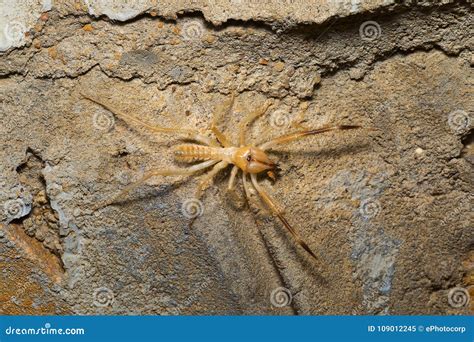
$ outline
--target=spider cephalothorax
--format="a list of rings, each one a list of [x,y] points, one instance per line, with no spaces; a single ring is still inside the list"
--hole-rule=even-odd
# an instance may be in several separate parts
[[[233,157],[233,163],[238,167],[244,172],[255,174],[265,171],[273,170],[276,165],[267,155],[264,151],[256,147],[252,146],[244,146],[236,150]]]
[[[128,121],[136,123],[152,131],[167,134],[176,134],[185,139],[197,142],[182,144],[175,146],[174,151],[176,160],[186,162],[199,162],[184,169],[158,169],[148,171],[141,180],[129,185],[111,200],[96,207],[98,208],[112,203],[152,177],[161,176],[190,175],[211,167],[211,171],[205,175],[199,183],[195,196],[198,200],[218,172],[232,165],[228,186],[228,190],[233,190],[237,174],[241,171],[244,190],[248,198],[250,193],[249,177],[254,188],[268,207],[280,220],[292,235],[298,244],[306,250],[313,258],[317,259],[317,257],[287,220],[282,211],[271,196],[261,187],[257,180],[257,174],[264,172],[274,180],[277,163],[267,155],[267,151],[279,144],[288,143],[309,136],[337,130],[349,130],[362,128],[357,125],[348,125],[328,126],[315,129],[310,129],[298,131],[272,139],[259,145],[254,145],[246,143],[245,133],[248,125],[266,112],[271,103],[267,101],[255,111],[248,114],[239,125],[239,145],[232,144],[225,134],[218,129],[214,118],[211,129],[215,136],[216,140],[193,129],[169,128],[147,124],[136,118],[124,113],[105,102],[83,93],[84,97],[110,111],[116,115]],[[234,98],[232,96],[230,107],[232,107]]]

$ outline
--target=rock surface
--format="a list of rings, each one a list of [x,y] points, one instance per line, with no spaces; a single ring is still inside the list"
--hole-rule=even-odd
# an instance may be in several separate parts
[[[251,0],[219,1],[211,7],[204,1],[161,1],[140,0],[125,8],[116,1],[25,2],[24,7],[3,0],[0,25],[4,27],[0,43],[0,157],[0,264],[0,314],[465,314],[470,311],[467,292],[474,292],[473,171],[472,133],[474,95],[472,6],[464,2],[398,6],[388,1],[356,2],[317,2],[305,8],[298,0],[260,5]],[[321,260],[314,262],[253,195],[247,203],[239,176],[235,193],[226,191],[229,170],[221,172],[200,201],[193,200],[199,177],[153,178],[112,205],[95,210],[94,206],[115,196],[124,186],[141,178],[147,170],[176,167],[171,150],[180,137],[153,133],[82,97],[83,92],[149,124],[198,129],[208,135],[213,117],[219,117],[218,126],[236,142],[238,124],[247,114],[270,100],[269,110],[248,129],[251,142],[261,142],[289,131],[334,124],[358,124],[376,129],[320,135],[279,147],[270,154],[281,166],[276,182],[261,176],[261,183],[285,210],[286,216]],[[199,214],[190,229],[190,215]],[[235,94],[234,106],[229,110],[231,94]]]

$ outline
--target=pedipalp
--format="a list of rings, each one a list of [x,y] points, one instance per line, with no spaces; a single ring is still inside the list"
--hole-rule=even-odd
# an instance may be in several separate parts
[[[340,130],[345,130],[360,129],[364,127],[357,125],[339,125],[337,126],[328,126],[315,129],[311,129],[305,130],[283,135],[266,142],[258,145],[259,148],[265,151],[271,149],[275,145],[284,143],[288,143],[308,136],[324,133],[331,131]]]

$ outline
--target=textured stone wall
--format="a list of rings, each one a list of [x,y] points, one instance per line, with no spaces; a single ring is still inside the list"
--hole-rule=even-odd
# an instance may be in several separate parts
[[[0,313],[5,314],[464,314],[470,311],[469,291],[474,292],[473,173],[472,129],[474,96],[473,14],[470,2],[420,3],[381,1],[214,1],[22,1],[0,1],[0,242]],[[200,175],[192,177],[155,177],[111,205],[98,209],[93,206],[114,196],[149,170],[187,166],[175,163],[171,150],[180,137],[151,132],[82,97],[81,91],[151,125],[196,128],[208,136],[213,117],[218,117],[218,126],[236,143],[238,122],[265,102],[271,106],[248,130],[251,142],[261,142],[290,131],[335,124],[357,124],[376,129],[324,134],[281,146],[270,154],[280,166],[276,181],[261,176],[261,184],[285,209],[285,216],[320,258],[316,263],[291,237],[280,222],[271,216],[254,193],[247,202],[239,176],[235,193],[226,190],[230,170],[222,171],[198,202],[193,198]],[[236,100],[229,110],[232,93]]]

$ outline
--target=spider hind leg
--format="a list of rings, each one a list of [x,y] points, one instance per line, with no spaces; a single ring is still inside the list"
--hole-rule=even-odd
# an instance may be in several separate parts
[[[258,184],[256,174],[252,174],[250,175],[253,186],[257,192],[272,212],[276,215],[293,237],[298,244],[313,258],[319,262],[320,260],[316,255],[309,247],[306,242],[302,239],[298,232],[292,227],[284,215],[283,211],[276,205],[276,203],[272,197]]]

